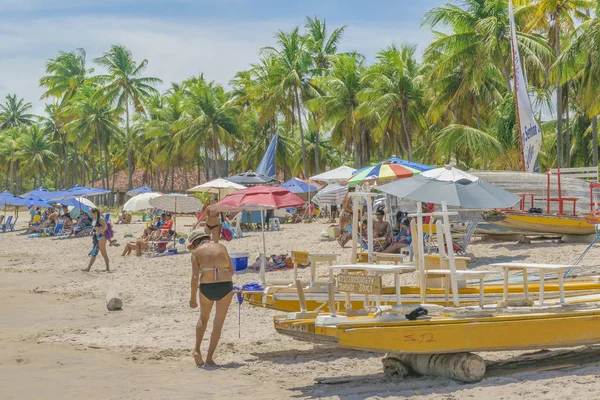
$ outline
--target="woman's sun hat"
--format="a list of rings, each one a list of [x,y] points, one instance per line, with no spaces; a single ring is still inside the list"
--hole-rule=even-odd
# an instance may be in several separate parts
[[[199,239],[204,239],[202,238],[210,239],[210,235],[201,230],[194,230],[189,234],[188,238],[188,242],[191,246],[194,241],[195,241]]]

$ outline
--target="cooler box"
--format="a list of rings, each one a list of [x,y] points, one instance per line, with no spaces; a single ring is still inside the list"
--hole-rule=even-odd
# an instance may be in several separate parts
[[[229,255],[231,259],[231,261],[235,271],[240,271],[245,270],[248,266],[248,259],[249,257],[247,253],[230,253]]]

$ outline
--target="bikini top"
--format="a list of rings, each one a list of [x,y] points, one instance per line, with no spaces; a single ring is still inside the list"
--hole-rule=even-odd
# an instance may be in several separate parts
[[[208,271],[213,270],[214,272],[214,280],[215,282],[219,281],[219,269],[222,269],[228,271],[228,267],[221,266],[217,266],[215,267],[206,267],[201,269],[200,271],[201,275],[204,271]]]

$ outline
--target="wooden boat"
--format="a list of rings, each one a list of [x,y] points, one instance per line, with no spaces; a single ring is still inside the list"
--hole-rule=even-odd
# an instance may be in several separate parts
[[[324,315],[309,319],[292,319],[285,317],[276,317],[274,324],[278,332],[298,339],[361,350],[413,354],[448,353],[487,351],[520,350],[587,345],[600,343],[600,307],[587,310],[575,310],[564,312],[540,311],[533,314],[503,314],[478,317],[435,316],[429,319],[410,321],[402,315],[391,316],[385,315],[377,317],[372,316],[352,317],[341,316],[334,318]]]
[[[506,211],[491,211],[481,214],[486,222],[506,228],[546,234],[561,234],[582,235],[593,234],[595,231],[595,224],[582,216],[564,216]]]
[[[243,292],[244,298],[251,306],[262,307],[283,312],[300,312],[300,306],[298,293],[295,287],[289,286],[272,286],[260,292]],[[600,292],[600,283],[596,277],[585,280],[575,280],[565,282],[565,294],[568,298]],[[318,287],[311,289],[305,289],[306,311],[329,312],[327,287]],[[459,289],[459,298],[462,305],[470,306],[478,304],[479,298],[479,287],[472,285]],[[485,285],[484,291],[486,304],[494,304],[502,300],[503,294],[503,285],[499,284]],[[418,286],[401,286],[402,304],[420,304],[420,290]],[[439,305],[445,305],[445,300],[444,288],[433,288],[427,287],[427,293],[428,303]],[[393,287],[384,287],[381,299],[382,305],[396,306],[396,300]],[[548,299],[557,298],[559,288],[557,282],[545,284],[545,294]],[[521,298],[523,294],[523,286],[519,284],[509,285],[509,298]],[[363,296],[353,294],[350,299],[353,309],[361,309],[364,305]],[[533,299],[537,299],[539,292],[539,283],[529,284],[529,292]],[[340,304],[345,301],[345,295],[341,293],[334,293],[336,309],[341,309]]]

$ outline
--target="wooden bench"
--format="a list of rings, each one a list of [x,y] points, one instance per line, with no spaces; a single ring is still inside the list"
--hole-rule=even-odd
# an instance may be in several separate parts
[[[509,272],[512,270],[521,270],[523,274],[524,297],[527,301],[529,299],[527,274],[529,270],[539,271],[540,276],[539,291],[539,304],[544,305],[544,294],[545,272],[553,272],[557,273],[558,277],[560,300],[560,304],[565,304],[564,287],[564,281],[563,274],[565,271],[577,267],[573,264],[568,265],[552,264],[546,264],[524,263],[512,262],[510,263],[499,263],[491,264],[491,266],[503,268],[504,279],[503,294],[503,300],[508,301],[508,290]]]

